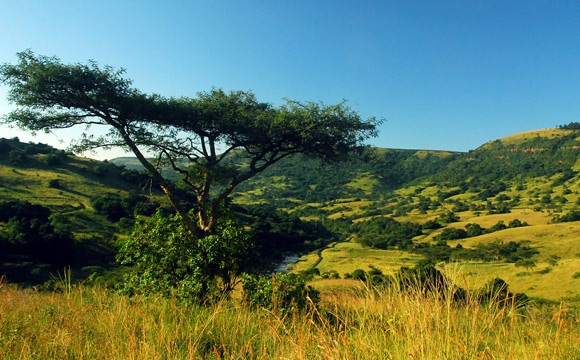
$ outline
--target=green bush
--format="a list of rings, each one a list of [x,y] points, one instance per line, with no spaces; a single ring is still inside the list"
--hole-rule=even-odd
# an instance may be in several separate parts
[[[100,197],[91,202],[91,204],[97,213],[106,216],[110,220],[114,222],[118,222],[121,218],[129,216],[128,215],[123,205],[121,199],[117,196],[109,194]]]
[[[220,219],[215,234],[197,239],[184,227],[180,218],[176,214],[165,218],[159,210],[152,218],[138,217],[133,233],[122,243],[117,260],[122,264],[132,265],[134,270],[128,274],[123,290],[128,293],[152,294],[157,293],[170,297],[174,296],[194,302],[200,302],[228,297],[237,283],[242,272],[253,270],[256,254],[251,237],[235,219],[228,216]]]
[[[243,278],[243,299],[246,304],[250,306],[259,307],[284,314],[289,314],[298,311],[303,311],[307,309],[309,304],[317,306],[320,300],[320,296],[319,292],[310,286],[306,285],[306,279],[293,273],[287,274],[282,273],[269,276],[252,276],[248,275]]]
[[[453,228],[446,228],[434,239],[439,240],[452,240],[463,239],[468,237],[468,234],[466,230]]]
[[[356,280],[366,281],[366,273],[364,270],[360,269],[355,269],[352,274],[352,278]]]
[[[48,187],[51,188],[60,189],[62,186],[60,179],[50,179],[48,183]]]

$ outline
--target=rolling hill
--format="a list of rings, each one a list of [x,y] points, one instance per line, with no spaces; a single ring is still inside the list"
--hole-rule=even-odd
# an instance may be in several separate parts
[[[372,266],[386,273],[396,271],[401,265],[410,267],[427,260],[437,263],[439,268],[460,273],[458,279],[475,288],[494,277],[504,278],[517,291],[536,297],[553,300],[565,298],[578,300],[580,293],[580,217],[577,211],[580,200],[579,156],[580,152],[580,130],[560,128],[526,132],[491,141],[470,152],[387,149],[376,149],[376,160],[369,162],[351,162],[323,168],[318,162],[299,156],[285,159],[241,185],[233,195],[233,203],[242,208],[254,209],[243,216],[267,216],[260,209],[275,208],[294,217],[328,229],[339,235],[340,240],[331,244],[310,242],[303,248],[322,247],[304,257],[294,266],[299,270],[317,269],[323,279],[333,273],[346,278],[357,269],[368,271]],[[136,191],[142,192],[149,178],[138,173],[139,167],[132,158],[117,158],[106,163],[76,157],[40,144],[22,144],[18,140],[0,140],[0,176],[2,180],[0,200],[23,200],[46,206],[59,215],[65,213],[69,228],[83,240],[99,234],[101,240],[122,234],[128,230],[93,211],[94,200],[107,194],[123,198]],[[501,251],[511,242],[537,253],[529,257],[512,255],[485,260],[492,248]],[[277,233],[280,241],[291,241],[283,237],[285,227],[278,227]],[[162,202],[164,198],[151,187],[145,188]],[[326,283],[319,276],[320,287]]]
[[[580,293],[580,224],[574,216],[580,203],[580,180],[578,176],[580,149],[580,131],[565,129],[548,129],[517,134],[487,143],[467,153],[403,150],[377,149],[377,162],[346,164],[333,168],[319,168],[317,164],[305,158],[292,159],[266,171],[245,184],[236,195],[235,200],[240,203],[269,203],[305,218],[323,221],[346,236],[350,241],[304,257],[297,265],[297,269],[308,269],[315,264],[321,273],[348,275],[358,268],[368,271],[371,265],[389,273],[401,266],[412,266],[423,259],[411,248],[420,244],[439,244],[450,252],[457,247],[472,249],[495,243],[507,244],[511,242],[526,244],[540,253],[532,257],[532,267],[526,268],[516,261],[485,261],[455,258],[453,268],[460,267],[463,281],[476,288],[495,277],[506,279],[515,290],[532,296],[554,300],[565,298],[578,300]],[[475,223],[488,232],[459,239],[447,238],[446,229],[464,229]],[[389,232],[393,224],[383,222],[384,217],[402,224],[414,224],[423,228],[408,240],[402,232]],[[514,221],[530,225],[514,228],[507,226]],[[441,257],[434,256],[440,266],[450,268]],[[442,228],[429,228],[432,222],[438,223]]]
[[[155,208],[166,201],[160,192],[151,188],[148,176],[104,162],[79,157],[43,144],[23,143],[15,139],[0,139],[0,205],[5,219],[0,221],[0,248],[0,272],[7,275],[8,280],[26,284],[42,282],[50,278],[51,274],[62,273],[65,266],[73,266],[79,278],[85,278],[92,274],[102,273],[115,266],[116,240],[126,234],[131,228],[136,203],[149,204]],[[60,238],[71,239],[69,255],[65,262],[53,262],[48,258],[32,253],[28,248],[37,246],[38,237],[50,237],[53,232],[63,234]],[[112,219],[105,209],[95,210],[99,201],[108,204],[130,204],[123,215],[126,219]],[[40,219],[26,213],[33,209],[30,204],[40,207],[42,213],[48,214],[48,218]],[[59,251],[59,244],[53,241],[44,252]],[[51,229],[48,234],[41,235],[42,229]],[[33,225],[42,220],[44,224],[40,227]],[[28,235],[19,237],[14,232]]]

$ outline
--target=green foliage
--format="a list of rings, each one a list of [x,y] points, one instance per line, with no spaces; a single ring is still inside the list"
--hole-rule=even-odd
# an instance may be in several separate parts
[[[246,304],[253,307],[258,307],[284,314],[304,311],[308,309],[312,306],[317,306],[320,300],[320,295],[318,291],[306,284],[306,279],[293,273],[288,274],[277,274],[270,276],[244,276],[243,280],[243,299]]]
[[[301,102],[289,100],[280,107],[258,101],[252,92],[236,91],[228,92],[218,89],[200,93],[195,97],[166,98],[159,95],[147,95],[132,87],[131,81],[123,77],[124,71],[107,66],[101,68],[94,60],[84,64],[63,64],[58,57],[39,56],[28,50],[17,54],[19,63],[0,65],[0,82],[10,87],[8,98],[18,107],[1,121],[32,131],[59,129],[85,125],[85,132],[71,144],[75,150],[120,147],[131,150],[164,191],[189,231],[199,236],[213,233],[225,202],[236,187],[272,165],[291,155],[299,154],[318,159],[325,163],[333,163],[349,159],[370,160],[371,156],[366,140],[377,135],[377,127],[383,121],[372,118],[364,120],[344,102],[329,106],[316,102]],[[200,226],[196,228],[192,219],[174,192],[174,187],[159,170],[168,165],[182,176],[183,183],[195,196]],[[247,166],[236,166],[228,162],[232,154],[247,160]],[[89,129],[96,126],[104,126],[109,131],[98,135],[89,133]],[[154,164],[145,157],[146,153],[152,154],[158,163]],[[96,176],[105,176],[99,169],[94,168]]]
[[[94,200],[91,204],[95,210],[99,214],[104,215],[110,220],[116,222],[128,215],[124,208],[121,200],[118,196],[112,195],[104,195]]]
[[[437,221],[433,220],[429,220],[422,225],[422,229],[429,230],[435,230],[440,228],[443,226]]]
[[[121,198],[120,196],[112,194],[107,194],[94,199],[91,204],[97,213],[105,216],[111,221],[116,222],[126,217],[132,217],[135,215],[152,215],[159,206],[159,204],[150,200],[142,194],[136,191],[131,191],[127,197]]]
[[[255,263],[256,254],[250,237],[234,218],[226,217],[221,219],[215,234],[197,239],[186,229],[178,216],[174,215],[167,217],[158,212],[150,218],[138,217],[134,232],[122,242],[118,257],[119,263],[133,266],[133,270],[128,274],[123,290],[132,293],[152,294],[157,293],[170,297],[174,296],[191,301],[203,301],[229,296],[243,271],[250,271]]]
[[[474,223],[470,223],[465,226],[466,232],[467,237],[474,237],[479,236],[485,233],[485,229],[480,226],[479,224]]]
[[[560,216],[556,215],[554,217],[552,221],[555,223],[570,222],[576,221],[580,221],[580,211],[578,210],[574,210]]]
[[[0,273],[7,274],[10,281],[32,283],[46,278],[49,270],[55,267],[69,265],[77,261],[74,256],[78,253],[79,249],[72,234],[60,227],[56,228],[50,218],[51,212],[48,208],[23,201],[1,201],[0,206]]]
[[[530,225],[526,222],[522,222],[522,221],[518,219],[514,219],[508,223],[508,228],[515,228],[528,226]]]
[[[50,181],[49,179],[48,186],[50,188],[61,189],[62,187],[62,185],[60,179],[51,179]]]
[[[57,166],[61,165],[66,161],[68,156],[65,151],[61,150],[54,150],[49,153],[42,158],[42,161],[45,165],[50,166]]]
[[[365,271],[361,269],[355,269],[352,274],[352,279],[356,280],[365,281],[366,281],[367,275]]]
[[[331,271],[321,273],[320,277],[321,276],[324,279],[338,279],[340,278],[340,274],[336,271],[335,270],[331,270]]]
[[[536,266],[536,262],[534,260],[528,259],[520,259],[515,262],[515,266],[518,267],[523,267],[528,271]]]
[[[512,305],[516,308],[520,308],[528,304],[529,300],[528,296],[523,293],[513,293],[509,290],[509,286],[503,279],[495,278],[485,285],[477,295],[480,302],[486,304],[505,304]]]
[[[454,301],[462,301],[466,299],[467,292],[463,289],[454,285],[451,280],[434,266],[430,264],[424,265],[420,264],[412,268],[402,267],[395,276],[396,281],[398,281],[401,289],[409,290],[412,289],[419,289],[425,292],[432,292],[444,298],[450,297],[449,298]]]
[[[412,238],[422,234],[422,226],[418,224],[409,222],[400,222],[394,219],[385,217],[376,217],[369,220],[363,221],[350,225],[350,231],[358,235],[358,241],[363,245],[381,249],[385,249],[394,247],[402,249],[408,248],[412,246]]]
[[[12,150],[8,153],[9,157],[9,163],[16,166],[24,166],[28,164],[29,163],[29,159],[25,151],[19,150]]]
[[[559,125],[558,128],[566,130],[580,130],[580,123],[578,122],[570,122],[570,123],[563,125]]]
[[[416,245],[413,250],[416,253],[421,254],[434,261],[468,260],[483,261],[487,262],[494,261],[499,261],[516,262],[522,260],[529,260],[534,256],[540,253],[538,250],[528,245],[526,241],[519,242],[511,241],[505,243],[502,241],[496,241],[489,243],[483,243],[476,245],[474,249],[469,249],[458,246],[454,248],[450,247],[446,242],[441,240],[435,244],[421,243]]]
[[[440,215],[438,220],[443,223],[445,224],[454,223],[452,222],[457,222],[461,219],[453,212],[449,211],[444,214]]]
[[[305,270],[297,271],[296,274],[297,274],[303,278],[308,281],[312,280],[315,276],[321,276],[320,270],[316,267],[311,267]]]
[[[454,240],[463,239],[468,237],[468,234],[466,230],[454,228],[445,228],[439,235],[435,237],[435,240],[439,240],[437,241],[444,240],[442,241],[449,240]]]
[[[296,253],[315,250],[333,242],[339,240],[339,236],[330,230],[322,223],[318,221],[306,221],[302,220],[294,213],[290,214],[276,209],[275,207],[267,205],[262,205],[254,206],[232,207],[238,214],[243,215],[244,223],[252,229],[256,243],[260,249],[262,259],[267,261],[271,260],[278,261],[282,258],[284,254],[289,252]]]

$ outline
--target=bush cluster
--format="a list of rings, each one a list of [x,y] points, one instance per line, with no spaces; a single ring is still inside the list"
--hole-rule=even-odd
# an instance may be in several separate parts
[[[320,300],[320,292],[305,283],[307,283],[307,279],[294,273],[286,274],[282,273],[269,276],[247,275],[243,277],[243,300],[248,306],[258,307],[273,311],[284,315],[307,310],[311,306],[317,306]]]

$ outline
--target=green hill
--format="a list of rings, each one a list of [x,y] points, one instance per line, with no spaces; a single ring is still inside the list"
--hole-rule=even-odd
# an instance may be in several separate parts
[[[314,265],[323,273],[337,273],[344,276],[359,268],[367,271],[372,264],[386,271],[414,264],[421,259],[420,255],[431,257],[445,268],[445,262],[458,262],[466,280],[473,286],[481,285],[493,277],[505,278],[518,291],[547,299],[578,298],[580,294],[580,224],[580,214],[576,217],[580,196],[577,162],[580,152],[580,131],[564,129],[549,129],[518,134],[493,141],[467,153],[434,152],[378,149],[376,162],[341,164],[332,168],[320,168],[316,163],[298,156],[269,169],[240,188],[234,199],[240,203],[269,203],[307,219],[317,219],[349,238],[350,242],[304,257],[297,265],[298,269],[307,269]],[[509,260],[485,261],[459,257],[461,253],[452,249],[458,246],[474,250],[499,243],[507,246],[511,241],[524,244],[538,251],[529,261],[523,258]],[[485,230],[485,234],[453,240],[451,229],[459,229],[460,235],[468,224],[476,224]],[[507,226],[514,221],[530,225],[514,228]],[[556,279],[564,279],[567,286],[554,286]],[[422,244],[441,248],[421,249]],[[358,249],[355,256],[353,247]]]
[[[371,265],[385,272],[395,271],[401,266],[412,266],[425,261],[435,262],[442,269],[459,267],[465,281],[476,287],[493,277],[505,278],[516,291],[547,299],[576,298],[580,295],[580,217],[577,210],[580,199],[579,158],[580,152],[580,130],[559,128],[533,131],[498,139],[466,153],[422,150],[376,149],[376,160],[369,162],[351,162],[323,167],[318,162],[299,156],[285,159],[241,185],[232,197],[243,219],[253,219],[252,225],[263,229],[261,241],[279,249],[277,256],[288,250],[320,249],[302,258],[295,266],[301,271],[315,266],[324,277],[335,273],[346,278],[356,269],[369,270]],[[131,229],[131,219],[114,222],[94,210],[95,200],[108,194],[123,199],[143,190],[150,179],[137,171],[140,167],[133,158],[118,158],[106,163],[72,156],[41,144],[27,144],[5,139],[0,141],[1,200],[24,200],[50,208],[65,224],[81,242],[96,238],[105,243]],[[331,244],[319,237],[322,227],[340,235],[340,242]],[[554,286],[558,279],[564,279],[567,286]],[[271,222],[258,224],[254,221],[267,218]],[[311,238],[295,240],[311,232]],[[174,180],[179,177],[165,170]],[[157,192],[158,201],[163,202],[163,197]],[[295,222],[299,218],[305,222],[301,225]],[[493,251],[506,254],[492,256]]]
[[[51,273],[62,272],[65,266],[71,266],[77,269],[78,276],[85,278],[94,273],[101,273],[114,266],[114,258],[116,250],[116,239],[131,229],[133,216],[150,204],[149,208],[157,208],[164,199],[159,191],[151,190],[149,177],[135,170],[128,170],[109,163],[78,157],[43,144],[23,143],[15,139],[0,139],[0,209],[4,209],[5,219],[0,220],[0,246],[2,251],[0,255],[0,272],[7,274],[8,280],[26,283],[37,283],[48,279]],[[67,258],[57,262],[35,253],[40,238],[52,238],[52,232],[64,235],[56,238],[70,239],[71,252]],[[37,218],[26,213],[31,208],[28,204],[39,206],[48,217]],[[44,252],[58,252],[60,240],[53,240]],[[112,204],[120,204],[118,215],[124,218],[112,216]],[[22,209],[19,215],[9,213],[15,209]],[[45,234],[43,229],[54,229]]]

